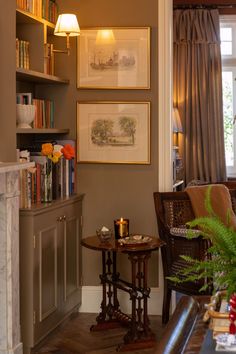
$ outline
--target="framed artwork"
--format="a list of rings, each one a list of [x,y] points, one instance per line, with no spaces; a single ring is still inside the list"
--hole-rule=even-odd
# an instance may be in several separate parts
[[[131,164],[150,164],[150,102],[77,102],[77,161],[83,163],[108,163]]]
[[[123,28],[112,28],[106,29],[100,28],[84,29],[78,38],[77,49],[77,88],[104,89],[150,89],[150,27],[130,28]]]

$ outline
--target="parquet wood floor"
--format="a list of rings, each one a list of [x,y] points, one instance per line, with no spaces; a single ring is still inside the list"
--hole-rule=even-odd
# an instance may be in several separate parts
[[[97,314],[78,313],[65,322],[48,337],[44,341],[33,353],[36,354],[112,354],[117,353],[116,348],[122,341],[123,337],[127,330],[127,328],[119,328],[96,332],[90,332],[90,326],[96,323],[95,321]],[[150,316],[150,324],[151,328],[156,335],[157,340],[160,338],[163,331],[163,327],[161,323],[161,316]],[[154,350],[152,349],[144,349],[124,353],[131,354],[153,354]]]

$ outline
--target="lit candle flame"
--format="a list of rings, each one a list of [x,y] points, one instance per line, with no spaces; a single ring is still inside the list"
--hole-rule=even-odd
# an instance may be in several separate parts
[[[121,216],[120,221],[121,222],[123,222],[123,218]]]

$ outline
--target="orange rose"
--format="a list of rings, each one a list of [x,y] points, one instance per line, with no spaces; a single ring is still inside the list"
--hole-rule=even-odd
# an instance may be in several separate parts
[[[75,157],[75,151],[73,147],[69,144],[65,144],[65,145],[61,150],[61,151],[63,154],[65,158],[66,159],[70,160]]]
[[[41,151],[42,155],[47,156],[52,154],[53,152],[53,145],[50,143],[44,143],[46,144],[42,144],[42,149]]]

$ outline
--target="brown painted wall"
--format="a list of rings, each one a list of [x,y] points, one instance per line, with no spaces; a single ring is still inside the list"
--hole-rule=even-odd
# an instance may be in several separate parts
[[[158,121],[157,110],[158,106],[157,97],[157,29],[158,25],[157,16],[157,0],[109,0],[76,0],[59,0],[60,12],[71,12],[76,13],[81,27],[112,26],[151,26],[151,90],[77,90],[76,85],[76,40],[71,38],[72,52],[70,57],[58,55],[56,59],[56,71],[70,79],[70,87],[50,89],[50,94],[61,97],[60,103],[57,99],[57,111],[61,126],[69,126],[72,131],[71,137],[76,137],[76,101],[151,101],[151,165],[84,164],[78,164],[78,182],[79,192],[85,193],[83,213],[84,217],[83,236],[93,235],[98,227],[104,225],[113,228],[113,220],[122,216],[130,219],[130,231],[138,233],[157,234],[155,214],[152,193],[157,190],[157,173],[158,169],[157,152],[157,141]],[[99,284],[98,275],[101,269],[101,254],[83,248],[83,271],[84,285],[95,285]],[[158,280],[157,265],[157,253],[150,263],[150,276],[152,285],[156,285]],[[119,257],[119,261],[124,274],[128,273],[129,266],[125,257]],[[60,47],[64,45],[65,39],[55,39]],[[43,90],[42,94],[48,95],[48,91]]]
[[[1,0],[0,23],[0,40],[1,44],[0,69],[0,95],[1,99],[0,104],[0,161],[15,161],[16,157],[16,119],[15,96],[16,89],[15,78],[15,26],[15,1],[5,1]]]

